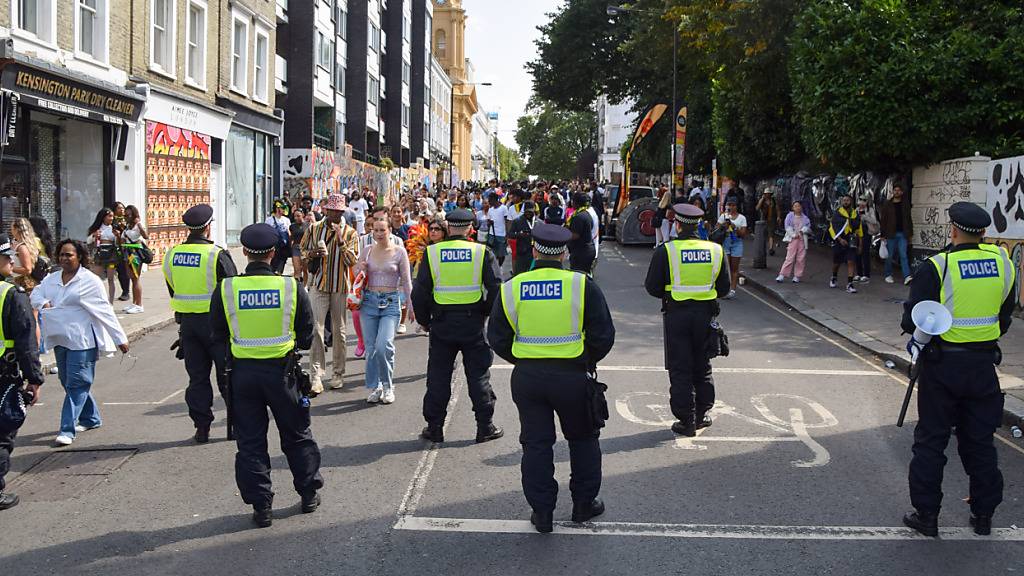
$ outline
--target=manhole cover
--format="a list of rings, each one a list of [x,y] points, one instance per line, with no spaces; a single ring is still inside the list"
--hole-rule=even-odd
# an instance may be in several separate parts
[[[110,450],[84,450],[56,452],[43,459],[9,483],[9,489],[27,501],[57,501],[79,497],[99,484],[135,454],[136,449],[114,449]]]

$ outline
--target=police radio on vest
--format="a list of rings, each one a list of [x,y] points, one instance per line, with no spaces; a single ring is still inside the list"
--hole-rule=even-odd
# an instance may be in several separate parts
[[[263,309],[274,309],[280,307],[280,291],[276,290],[247,290],[239,292],[239,308],[244,310]]]
[[[440,252],[440,258],[441,262],[472,262],[472,249],[448,249],[442,249]]]
[[[172,266],[193,267],[200,267],[201,254],[191,253],[175,253],[172,259]]]

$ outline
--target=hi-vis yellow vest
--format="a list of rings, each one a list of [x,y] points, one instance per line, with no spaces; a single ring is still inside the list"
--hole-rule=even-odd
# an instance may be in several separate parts
[[[232,354],[235,358],[258,359],[283,358],[294,348],[296,335],[294,328],[297,300],[297,283],[291,276],[241,276],[224,279],[222,285],[222,299],[229,326]]]
[[[671,283],[665,286],[665,291],[670,293],[672,299],[677,301],[694,300],[704,301],[716,299],[718,295],[715,286],[715,281],[721,269],[723,261],[723,247],[717,243],[695,239],[677,240],[665,243],[669,266]]]
[[[557,268],[538,268],[518,275],[503,285],[501,295],[504,312],[515,333],[512,349],[513,355],[517,358],[569,359],[578,357],[584,353],[584,338],[583,327],[585,275]]]
[[[472,304],[480,301],[483,297],[482,275],[485,250],[483,245],[463,240],[452,240],[431,245],[426,248],[433,284],[433,298],[436,303],[442,305]]]
[[[945,341],[953,343],[983,342],[996,340],[1000,337],[999,312],[1003,303],[1012,290],[1015,279],[1015,270],[1005,250],[997,246],[981,244],[977,248],[937,254],[929,259],[936,269],[941,282],[940,300],[953,317],[952,328],[940,337]]]
[[[213,244],[181,244],[172,248],[165,254],[162,267],[165,279],[174,292],[170,305],[173,311],[183,313],[209,313],[210,301],[216,285],[216,269],[217,259],[221,248]]]
[[[0,322],[0,357],[8,350],[14,348],[14,341],[11,339],[7,339],[6,335],[5,335],[2,322]],[[11,290],[15,289],[15,286],[9,283],[0,280],[0,310],[1,312]]]

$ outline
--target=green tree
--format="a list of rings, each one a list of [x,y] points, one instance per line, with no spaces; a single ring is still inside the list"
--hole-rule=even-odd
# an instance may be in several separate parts
[[[501,176],[503,180],[523,180],[526,176],[525,167],[524,162],[517,149],[509,147],[498,141],[497,144],[497,154],[501,172]]]
[[[573,112],[558,108],[550,102],[544,102],[534,99],[528,107],[527,114],[519,118],[516,139],[519,149],[527,159],[525,170],[528,174],[548,178],[572,178],[576,172],[577,160],[582,153],[593,146],[596,127],[595,114],[591,111]]]
[[[975,153],[999,156],[1024,154],[1024,101],[1021,97],[1020,72],[1024,67],[1024,9],[1018,0],[812,0],[799,14],[792,42],[790,65],[795,106],[806,148],[826,165],[842,170],[902,168]]]

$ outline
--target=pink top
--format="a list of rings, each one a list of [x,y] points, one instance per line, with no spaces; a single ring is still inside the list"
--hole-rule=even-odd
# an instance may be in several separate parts
[[[364,290],[389,292],[400,291],[409,296],[412,288],[408,254],[403,246],[394,246],[389,259],[386,252],[372,246],[360,253],[358,263],[359,269],[367,272],[367,281]]]

